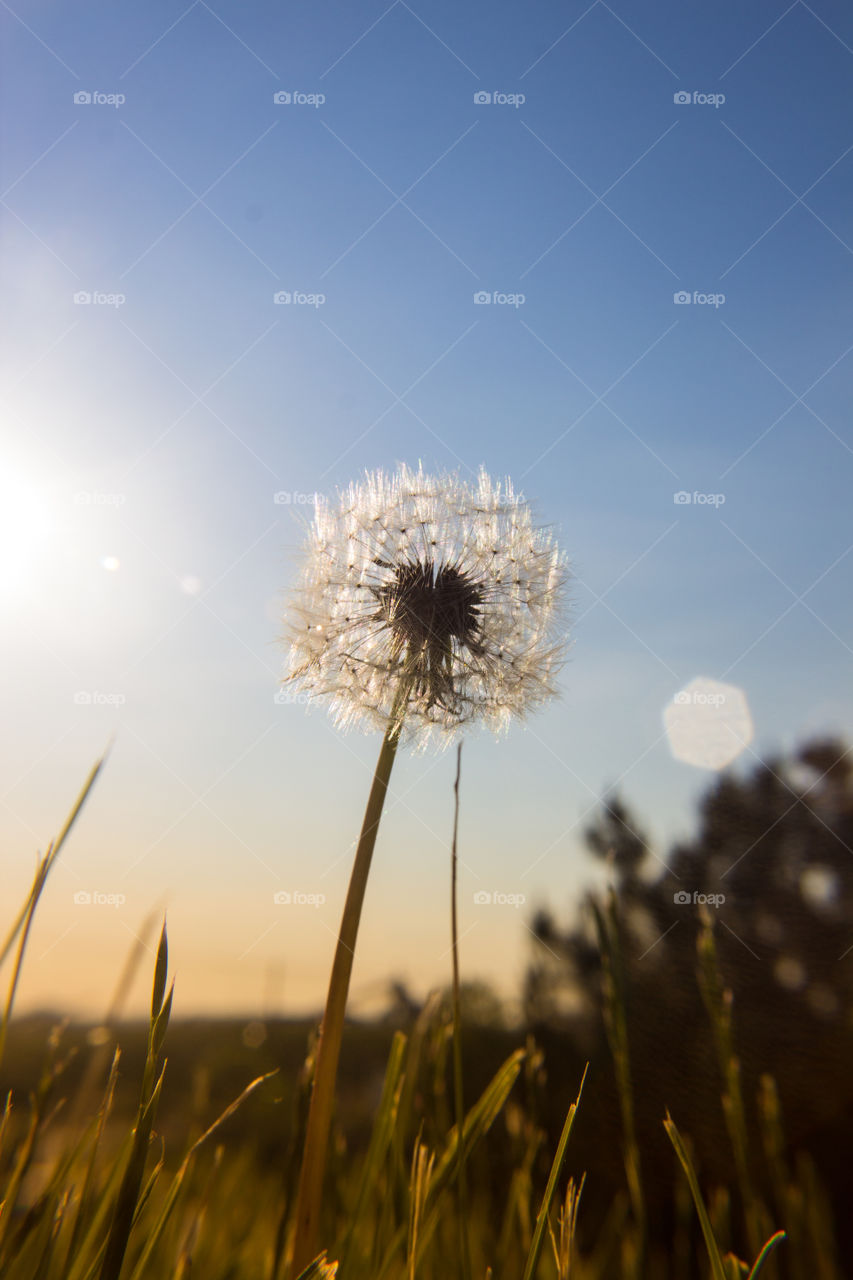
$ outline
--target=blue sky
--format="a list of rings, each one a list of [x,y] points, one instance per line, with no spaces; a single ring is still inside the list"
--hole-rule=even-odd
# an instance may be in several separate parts
[[[713,774],[672,757],[661,715],[696,676],[734,683],[747,697],[755,732],[738,768],[817,732],[851,730],[850,371],[853,367],[852,14],[841,3],[488,5],[326,4],[297,8],[201,1],[130,9],[104,4],[3,6],[4,420],[0,482],[3,513],[3,875],[13,901],[107,738],[117,735],[107,770],[45,898],[22,991],[23,1002],[100,1009],[148,910],[168,907],[180,1011],[314,1008],[321,1000],[377,740],[337,734],[322,712],[275,703],[282,593],[293,579],[311,496],[398,461],[510,476],[557,533],[573,564],[573,650],[557,704],[500,743],[476,736],[463,756],[463,970],[514,993],[529,949],[528,910],[544,900],[566,915],[591,873],[578,839],[598,797],[617,780],[663,851]],[[356,1008],[393,973],[422,991],[449,978],[447,883],[454,756],[400,759],[372,876],[354,980]],[[474,891],[525,894],[526,906],[474,910]],[[275,907],[280,890],[325,896],[321,907]],[[118,905],[74,903],[78,892],[124,897]],[[679,491],[716,500],[674,503]]]

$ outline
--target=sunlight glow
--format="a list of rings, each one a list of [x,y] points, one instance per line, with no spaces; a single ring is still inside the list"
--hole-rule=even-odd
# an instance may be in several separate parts
[[[35,577],[41,555],[53,528],[50,510],[44,496],[19,475],[3,467],[0,471],[0,602],[13,602]]]

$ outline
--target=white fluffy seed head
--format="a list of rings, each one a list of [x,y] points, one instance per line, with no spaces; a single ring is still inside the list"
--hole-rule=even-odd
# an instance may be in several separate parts
[[[401,716],[401,737],[420,746],[447,746],[460,728],[477,721],[496,731],[554,695],[552,680],[564,660],[567,644],[560,632],[567,573],[562,555],[547,532],[533,526],[529,505],[514,496],[511,484],[496,483],[482,470],[473,486],[453,474],[430,475],[402,466],[392,476],[376,470],[341,493],[336,502],[318,505],[305,550],[304,568],[285,622],[290,664],[285,680],[330,707],[340,725],[386,730]]]

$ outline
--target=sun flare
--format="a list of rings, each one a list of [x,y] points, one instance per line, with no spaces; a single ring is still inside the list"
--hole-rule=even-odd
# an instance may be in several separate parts
[[[6,603],[15,602],[34,580],[53,528],[50,507],[43,493],[20,474],[3,467],[0,470],[0,601]]]

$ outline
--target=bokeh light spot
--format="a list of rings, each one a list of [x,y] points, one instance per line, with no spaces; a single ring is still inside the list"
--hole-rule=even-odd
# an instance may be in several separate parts
[[[664,722],[671,750],[675,758],[698,767],[720,770],[731,763],[753,739],[753,725],[746,697],[739,687],[722,683],[706,677],[698,677],[676,694],[664,712]]]

